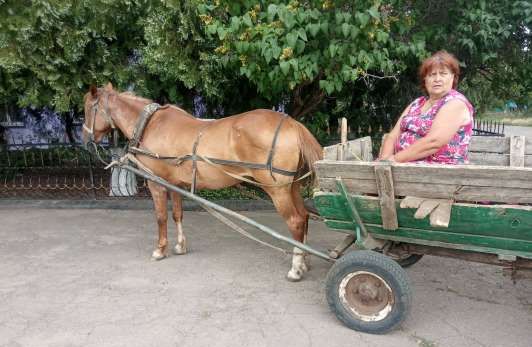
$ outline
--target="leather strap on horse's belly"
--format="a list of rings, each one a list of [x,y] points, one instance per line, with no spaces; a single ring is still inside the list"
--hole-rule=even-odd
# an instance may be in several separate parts
[[[152,158],[165,161],[174,166],[179,166],[183,162],[188,160],[205,161],[202,156],[189,154],[178,157],[172,156],[162,156],[152,152],[151,151],[136,147],[129,147],[129,152],[136,154],[144,155]],[[266,170],[270,169],[266,164],[262,163],[256,163],[237,161],[205,157],[207,159],[211,162],[215,164],[222,165],[243,167],[251,169]],[[273,167],[271,167],[272,172],[286,176],[294,176],[298,173],[295,171],[290,171]]]
[[[268,166],[267,164],[236,161],[220,159],[205,157],[210,161],[215,164],[231,166],[236,166],[243,167],[251,169],[256,169],[267,170],[271,169],[272,172],[280,174],[286,176],[294,176],[298,173],[295,171],[290,171],[273,167]],[[202,157],[198,156],[194,158],[192,155],[188,155],[184,160],[195,160],[204,161]]]

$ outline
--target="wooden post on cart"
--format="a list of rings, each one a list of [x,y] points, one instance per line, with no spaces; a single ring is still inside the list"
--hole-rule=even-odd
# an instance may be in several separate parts
[[[345,160],[345,154],[347,143],[347,119],[344,117],[341,118],[340,133],[341,144],[338,147],[338,160],[343,161]]]
[[[346,157],[345,153],[347,149],[347,134],[348,132],[347,119],[343,116],[340,121],[340,144],[338,145],[337,160],[344,161]],[[334,259],[338,259],[356,240],[356,234],[350,234],[345,237],[333,250],[329,252],[329,256]]]

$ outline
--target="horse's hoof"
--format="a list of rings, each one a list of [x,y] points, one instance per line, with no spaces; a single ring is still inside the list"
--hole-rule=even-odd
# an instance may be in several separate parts
[[[286,278],[287,280],[291,282],[298,282],[302,280],[303,276],[303,272],[299,270],[294,270],[292,269],[287,273]]]
[[[173,249],[173,253],[176,255],[183,255],[187,253],[188,251],[186,246],[178,245],[176,245]]]
[[[166,258],[166,254],[157,249],[152,254],[151,259],[154,261],[159,261],[165,258]]]

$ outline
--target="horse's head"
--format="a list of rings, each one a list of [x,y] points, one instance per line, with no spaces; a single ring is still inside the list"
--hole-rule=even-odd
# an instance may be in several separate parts
[[[89,91],[84,98],[84,111],[85,115],[83,127],[83,141],[85,145],[92,142],[95,143],[99,143],[103,137],[105,135],[111,131],[115,126],[109,111],[109,97],[114,91],[111,83],[109,83],[103,88],[97,88],[93,85],[91,86]]]

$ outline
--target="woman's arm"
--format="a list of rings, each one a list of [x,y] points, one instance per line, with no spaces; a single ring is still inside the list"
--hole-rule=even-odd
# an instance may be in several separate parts
[[[408,162],[424,158],[437,152],[440,148],[449,143],[452,138],[458,131],[461,127],[469,123],[471,119],[469,111],[463,101],[457,100],[451,100],[442,107],[437,114],[434,120],[431,128],[428,134],[405,149],[397,153],[389,159],[398,162]]]
[[[408,112],[410,108],[410,105],[405,108],[395,125],[393,129],[387,135],[385,140],[380,149],[378,160],[385,160],[393,156],[395,143],[398,138],[400,134],[400,124],[402,119]]]

